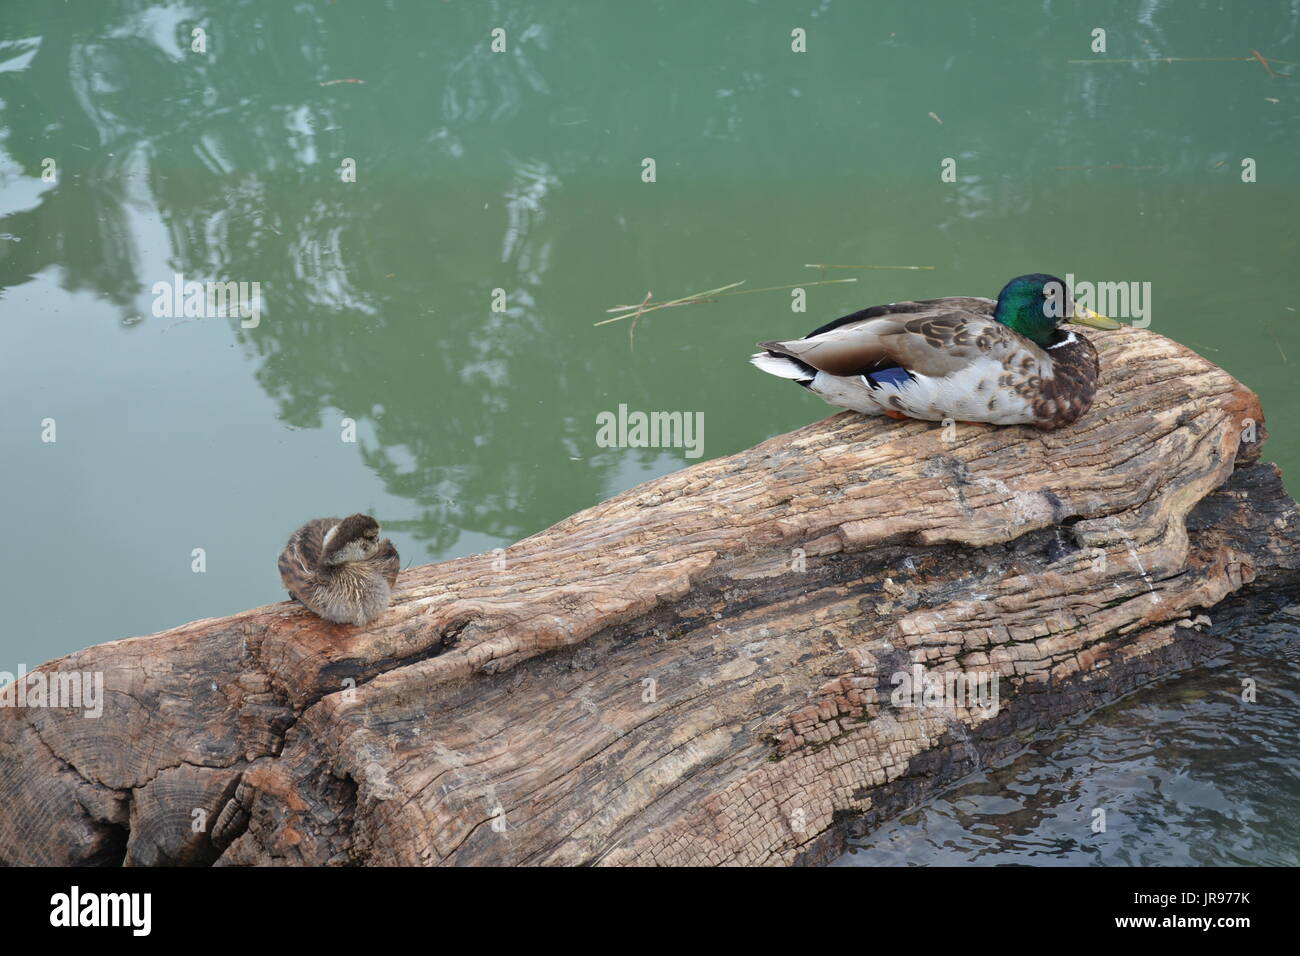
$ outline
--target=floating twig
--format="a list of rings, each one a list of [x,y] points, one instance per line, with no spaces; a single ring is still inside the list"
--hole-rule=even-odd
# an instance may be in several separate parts
[[[857,283],[856,277],[842,279],[822,280],[811,282],[805,282],[779,286],[758,288],[727,293],[725,295],[735,295],[750,294],[762,292],[787,290],[814,285],[842,283]]]
[[[1264,67],[1270,78],[1276,78],[1279,76],[1271,68],[1267,59],[1255,49],[1251,49],[1250,51],[1253,57]]]
[[[1167,169],[1166,165],[1149,165],[1131,166],[1127,164],[1100,164],[1096,165],[1085,165],[1057,166],[1053,169],[1060,170],[1101,169],[1133,169],[1137,170],[1156,169]]]
[[[1254,57],[1158,57],[1136,58],[1094,58],[1072,59],[1067,60],[1068,63],[1077,64],[1103,64],[1159,62],[1167,63],[1182,62],[1243,62],[1252,61]]]
[[[1259,62],[1268,71],[1270,76],[1276,78],[1286,78],[1292,74],[1279,74],[1272,70],[1270,62],[1292,66],[1300,66],[1300,62],[1283,60],[1274,58],[1270,61],[1257,51],[1252,49],[1250,56],[1225,57],[1158,57],[1136,58],[1090,58],[1068,59],[1067,64],[1110,64],[1163,63],[1218,62]]]
[[[646,296],[638,307],[629,328],[629,344],[630,350],[634,350],[634,339],[636,327],[639,320],[644,313],[645,305],[649,303],[652,297],[652,291],[647,291]]]
[[[830,269],[863,269],[886,270],[933,270],[937,267],[930,265],[872,265],[868,264],[860,265],[828,264],[805,264],[805,268]]]
[[[746,280],[741,280],[718,288],[686,296],[666,302],[646,304],[626,306],[617,306],[605,311],[612,312],[631,310],[626,314],[618,316],[595,323],[595,325],[601,325],[627,318],[632,311],[636,311],[640,314],[663,308],[686,304],[691,304],[704,298],[725,290],[731,289],[742,284]]]
[[[606,312],[623,312],[623,314],[596,322],[593,326],[600,326],[632,317],[634,326],[643,314],[647,314],[658,309],[716,301],[723,297],[773,291],[779,291],[818,285],[844,283],[857,283],[856,276],[851,278],[824,280],[796,283],[788,285],[731,291],[747,280],[742,280],[714,289],[663,302],[652,302],[648,299],[637,305],[621,305],[606,310]]]

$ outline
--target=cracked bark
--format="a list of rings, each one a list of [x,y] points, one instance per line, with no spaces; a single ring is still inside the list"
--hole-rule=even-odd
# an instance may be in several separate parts
[[[1190,351],[1151,333],[1128,330],[1098,337],[1103,391],[1090,415],[1062,432],[957,425],[953,441],[938,426],[837,415],[739,454],[655,479],[507,548],[503,570],[489,554],[404,571],[391,609],[368,630],[327,623],[288,603],[89,648],[45,668],[104,672],[107,701],[99,720],[68,711],[0,708],[0,861],[9,863],[426,864],[816,863],[837,852],[847,831],[868,828],[988,760],[1007,755],[1067,718],[1204,659],[1222,646],[1218,636],[1300,589],[1298,515],[1273,466],[1258,464],[1261,412],[1252,392]],[[913,665],[998,674],[1002,706],[994,716],[969,708],[895,708],[890,676]],[[1212,607],[1213,628],[1187,626]]]

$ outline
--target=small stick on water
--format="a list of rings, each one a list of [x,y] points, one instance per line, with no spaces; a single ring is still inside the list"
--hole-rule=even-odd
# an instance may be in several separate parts
[[[622,305],[605,310],[610,313],[621,311],[625,313],[594,323],[595,327],[622,320],[631,316],[635,325],[642,315],[664,308],[712,302],[724,297],[729,296],[802,288],[817,285],[858,282],[855,277],[851,278],[813,281],[781,286],[767,287],[745,290],[729,291],[742,284],[745,280],[738,281],[718,288],[659,303],[649,302],[649,296],[638,305]]]
[[[1127,164],[1109,164],[1107,165],[1087,165],[1057,166],[1053,169],[1060,170],[1097,169],[1135,169],[1139,170],[1152,169],[1166,169],[1168,166],[1160,165],[1149,165],[1131,166]]]
[[[1300,62],[1277,59],[1267,60],[1255,50],[1251,50],[1252,56],[1224,57],[1159,57],[1137,58],[1102,58],[1068,59],[1067,64],[1108,64],[1163,63],[1214,62],[1260,62],[1272,76],[1284,78],[1292,74],[1278,74],[1271,70],[1270,62],[1293,66],[1300,66]]]
[[[1161,62],[1165,63],[1182,62],[1249,62],[1255,57],[1149,57],[1147,58],[1102,58],[1068,59],[1067,63],[1080,64],[1142,63],[1149,62]]]
[[[638,307],[635,315],[629,327],[629,342],[630,350],[634,350],[636,326],[644,312],[646,304],[650,302],[652,295],[652,291],[647,291],[646,296]]]
[[[708,290],[666,302],[637,305],[618,306],[605,311],[612,312],[630,310],[627,314],[593,323],[597,326],[627,318],[631,311],[651,312],[658,309],[677,305],[690,304],[742,284],[743,280],[714,289]]]
[[[664,308],[716,302],[718,298],[708,297],[690,297],[689,299],[667,303],[656,304],[651,302],[645,312],[653,311],[659,308]],[[605,310],[611,312],[626,310],[631,313],[640,307],[636,305],[628,305]],[[629,317],[624,314],[594,324],[601,325]]]
[[[649,310],[683,304],[690,304],[720,290],[710,290],[708,291],[694,294],[662,303],[651,303]],[[622,311],[629,311],[641,308],[639,304],[622,305],[606,309],[607,313]],[[719,288],[728,289],[741,284],[741,281]]]
[[[856,276],[852,278],[823,280],[779,286],[758,288],[727,293],[725,295],[735,295],[750,294],[762,292],[787,290],[815,285],[842,283],[853,283],[857,282]]]
[[[1279,76],[1271,68],[1268,61],[1255,49],[1251,49],[1250,51],[1253,57],[1264,67],[1270,78],[1276,78]]]
[[[902,265],[898,266],[888,265],[854,265],[832,264],[805,264],[805,268],[830,269],[866,269],[889,270],[934,270],[936,266],[924,265],[919,266],[911,265]]]

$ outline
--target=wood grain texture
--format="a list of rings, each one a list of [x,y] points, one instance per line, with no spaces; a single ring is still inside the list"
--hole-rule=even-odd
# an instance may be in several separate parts
[[[328,623],[287,602],[86,649],[44,668],[103,672],[108,693],[102,718],[61,710],[0,708],[0,861],[11,863],[432,864],[786,864],[821,861],[838,850],[847,831],[862,829],[1068,717],[1204,658],[1223,645],[1213,634],[1249,610],[1251,596],[1299,588],[1300,524],[1274,467],[1257,463],[1263,432],[1257,397],[1222,370],[1158,334],[1129,330],[1093,336],[1102,360],[1102,389],[1090,414],[1062,431],[889,421],[842,413],[730,457],[702,463],[634,488],[504,550],[402,572],[389,610],[367,629]],[[1000,710],[899,708],[890,703],[891,675],[914,665],[998,674]],[[1226,611],[1209,631],[1188,624],[1216,604]],[[195,835],[194,810],[212,825]]]

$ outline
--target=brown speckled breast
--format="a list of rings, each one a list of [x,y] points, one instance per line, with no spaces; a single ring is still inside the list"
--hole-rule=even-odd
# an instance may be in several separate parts
[[[1095,395],[1099,373],[1098,356],[1094,346],[1081,334],[1074,332],[1075,342],[1047,350],[1053,361],[1053,376],[1041,381],[1037,396],[1032,405],[1036,428],[1051,430],[1073,423],[1090,409]]]

